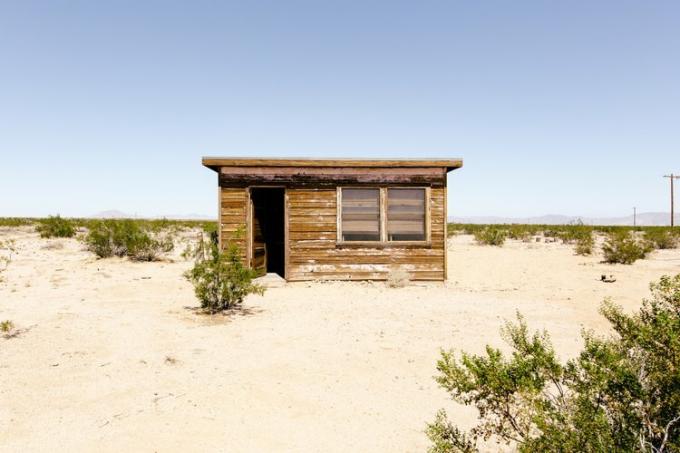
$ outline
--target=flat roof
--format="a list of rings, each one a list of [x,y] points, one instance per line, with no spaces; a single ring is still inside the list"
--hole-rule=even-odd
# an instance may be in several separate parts
[[[300,158],[253,158],[231,157],[202,157],[202,165],[219,172],[219,167],[229,166],[234,167],[349,167],[360,168],[383,167],[434,167],[445,168],[449,171],[462,167],[464,162],[459,158],[449,158],[387,159],[326,158],[322,159]]]

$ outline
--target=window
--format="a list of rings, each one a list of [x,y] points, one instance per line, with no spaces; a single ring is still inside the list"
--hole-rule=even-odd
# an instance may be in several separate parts
[[[391,188],[387,190],[387,232],[389,241],[426,241],[425,215],[425,189],[413,189]]]
[[[379,241],[381,236],[380,225],[380,193],[379,189],[342,189],[342,241]]]
[[[339,230],[338,241],[343,242],[424,242],[429,239],[428,231],[427,200],[429,191],[425,188],[338,188],[339,217],[338,224]]]

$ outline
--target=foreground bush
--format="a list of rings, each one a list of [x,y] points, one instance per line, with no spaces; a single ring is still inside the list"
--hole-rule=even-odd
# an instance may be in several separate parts
[[[601,311],[617,335],[611,338],[599,338],[590,333],[584,333],[585,346],[578,357],[564,364],[559,363],[547,333],[529,335],[526,324],[520,314],[516,324],[507,323],[502,335],[513,350],[509,357],[488,345],[484,356],[464,354],[457,360],[452,352],[443,352],[437,365],[440,375],[435,379],[459,403],[475,406],[479,412],[479,423],[467,433],[448,422],[445,412],[440,411],[433,423],[427,426],[427,433],[432,442],[430,452],[476,452],[478,441],[492,439],[515,447],[520,451],[580,452],[639,451],[659,452],[680,450],[680,274],[672,278],[666,276],[651,286],[652,298],[644,301],[638,313],[630,316],[608,301],[603,304]]]
[[[124,220],[105,220],[92,223],[85,241],[89,250],[95,253],[100,258],[115,256],[121,257],[126,256],[132,259],[142,261],[153,261],[159,259],[160,255],[171,251],[174,247],[172,236],[168,234],[153,233],[134,220],[126,219]]]
[[[198,253],[194,267],[185,273],[185,277],[194,285],[195,293],[200,302],[203,309],[212,314],[233,308],[241,304],[247,295],[252,293],[263,294],[265,288],[252,282],[257,275],[255,271],[243,265],[238,247],[231,243],[224,252],[220,251],[218,245],[212,241],[202,242],[197,249]]]
[[[507,237],[507,233],[505,230],[491,227],[489,227],[474,232],[474,237],[478,244],[484,245],[501,246],[503,245]]]
[[[652,249],[647,242],[637,239],[633,232],[620,231],[608,234],[605,242],[602,248],[604,255],[604,261],[610,263],[631,264],[640,259],[644,259]]]
[[[76,232],[74,222],[69,219],[63,218],[58,215],[54,216],[50,216],[46,219],[41,219],[36,227],[36,231],[39,232],[42,238],[49,238],[54,237],[65,238],[69,238],[74,236]]]

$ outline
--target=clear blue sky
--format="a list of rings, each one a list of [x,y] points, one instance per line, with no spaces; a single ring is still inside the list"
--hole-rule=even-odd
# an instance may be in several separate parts
[[[668,181],[660,177],[668,171],[680,172],[680,1],[668,1],[335,1],[206,2],[70,1],[33,2],[24,0],[0,2],[0,215],[87,215],[113,208],[135,214],[216,213],[216,175],[199,164],[201,155],[347,157],[463,157],[466,167],[450,174],[449,215],[525,216],[552,213],[592,216],[628,215],[635,204],[640,211],[668,211]]]

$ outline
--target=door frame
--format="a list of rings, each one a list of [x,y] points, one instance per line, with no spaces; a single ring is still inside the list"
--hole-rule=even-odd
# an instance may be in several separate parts
[[[246,258],[248,267],[252,269],[253,243],[253,209],[251,193],[251,189],[283,189],[283,199],[284,245],[284,274],[283,278],[287,280],[289,275],[289,251],[288,204],[288,190],[286,186],[282,185],[251,185],[246,188],[246,207],[247,211],[246,216]]]

